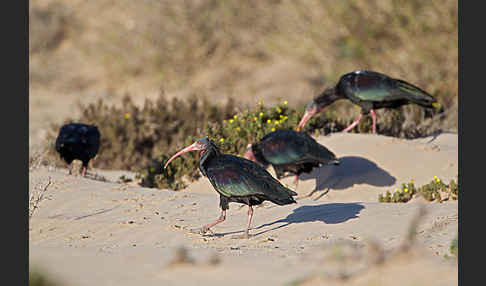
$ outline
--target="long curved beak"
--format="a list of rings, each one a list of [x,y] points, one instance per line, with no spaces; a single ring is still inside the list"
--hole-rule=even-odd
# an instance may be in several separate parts
[[[181,150],[172,156],[166,163],[164,167],[164,169],[167,168],[168,164],[174,159],[184,153],[185,153],[196,150],[200,150],[200,148],[201,147],[197,146],[197,141],[189,146]]]
[[[308,120],[310,120],[312,116],[313,116],[317,113],[317,109],[315,108],[311,108],[313,109],[306,110],[298,126],[297,131],[299,131],[304,127]]]

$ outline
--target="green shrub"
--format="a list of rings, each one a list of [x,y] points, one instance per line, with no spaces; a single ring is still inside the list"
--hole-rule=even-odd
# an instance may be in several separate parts
[[[414,184],[413,181],[406,184],[402,184],[401,189],[396,189],[392,195],[388,190],[384,195],[380,194],[378,198],[379,202],[395,203],[400,202],[406,202],[418,195],[421,196],[428,201],[434,201],[441,202],[445,200],[458,200],[458,183],[452,179],[448,185],[446,184],[436,176],[434,176],[434,179],[429,183],[417,188]]]
[[[231,98],[225,105],[216,105],[212,103],[205,97],[192,96],[184,101],[176,98],[169,100],[162,94],[156,101],[146,100],[142,108],[137,106],[127,94],[124,98],[120,107],[106,105],[103,100],[84,106],[80,105],[81,113],[79,121],[84,123],[97,125],[101,133],[100,146],[100,151],[93,163],[93,167],[108,169],[119,169],[136,171],[147,166],[154,157],[174,151],[176,146],[184,142],[189,136],[197,134],[209,122],[216,122],[221,121],[235,112],[236,108]],[[48,140],[51,145],[50,152],[51,157],[59,158],[53,147],[60,125],[53,125]],[[68,119],[64,123],[74,122],[74,119]],[[58,159],[56,163],[62,163]]]
[[[79,106],[81,110],[80,120],[68,119],[64,123],[76,121],[97,125],[101,134],[100,151],[93,163],[94,168],[126,170],[137,172],[143,186],[179,190],[185,188],[187,181],[192,181],[200,177],[197,165],[199,156],[196,151],[189,153],[172,162],[165,171],[162,166],[173,154],[199,138],[207,135],[220,146],[223,152],[231,154],[241,155],[249,144],[257,141],[270,131],[278,129],[292,129],[296,127],[304,111],[304,106],[296,109],[290,108],[287,101],[268,107],[261,102],[253,107],[238,105],[231,99],[224,103],[212,103],[207,97],[194,94],[184,100],[176,99],[168,100],[163,93],[154,101],[147,99],[142,107],[136,105],[128,94],[124,97],[121,106],[109,106],[101,100],[95,103]],[[321,114],[310,120],[304,131],[315,135],[341,131],[352,121],[342,120],[334,108],[330,107]],[[392,119],[378,125],[378,130],[389,136],[413,138],[427,134],[415,124],[404,127],[402,110],[394,110],[384,119]],[[48,137],[49,146],[48,159],[59,166],[64,166],[54,148],[54,144],[60,125],[53,125]],[[363,120],[352,132],[371,132],[371,120]]]
[[[276,106],[267,108],[261,103],[253,110],[247,109],[241,112],[233,114],[226,119],[219,122],[207,122],[202,131],[190,136],[183,142],[185,147],[199,138],[208,135],[220,148],[225,153],[239,155],[243,153],[249,143],[255,142],[269,132],[279,129],[292,129],[297,125],[303,113],[303,109],[298,111],[294,109],[290,109],[286,101]],[[164,172],[163,165],[178,149],[172,152],[163,154],[159,156],[155,163],[141,171],[142,185],[151,187],[164,188],[169,188],[177,190],[186,187],[182,180],[184,176],[191,181],[195,179],[199,178],[198,163],[198,159],[199,155],[195,152],[188,153],[172,162]],[[180,150],[183,146],[181,144],[177,144]]]
[[[208,122],[203,131],[189,137],[184,142],[184,146],[191,144],[197,139],[207,135],[219,146],[222,152],[235,155],[242,155],[249,143],[257,142],[267,133],[277,130],[295,129],[304,113],[304,107],[297,109],[289,108],[288,102],[285,101],[275,106],[267,107],[261,102],[254,108],[245,110],[234,114],[221,122]],[[172,152],[162,154],[149,166],[139,173],[143,186],[178,190],[186,187],[183,177],[191,181],[199,178],[198,163],[199,155],[195,152],[185,154],[182,159],[178,159],[172,162],[164,172],[163,165],[178,149]],[[324,116],[315,116],[306,127],[306,131],[318,135],[333,132],[344,129],[350,123],[339,119],[331,108]],[[371,131],[371,122],[365,121],[358,126],[358,130],[364,130]],[[397,130],[402,134],[419,134],[412,128],[404,132],[399,128],[392,128],[388,130]],[[397,124],[401,124],[400,121],[393,121]],[[179,145],[179,150],[183,147]]]

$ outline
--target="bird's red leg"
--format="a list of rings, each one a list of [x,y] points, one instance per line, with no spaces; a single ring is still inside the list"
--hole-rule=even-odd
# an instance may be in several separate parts
[[[222,210],[220,217],[215,221],[202,227],[201,229],[192,231],[191,232],[197,233],[204,234],[209,231],[210,232],[211,232],[210,228],[224,221],[226,217],[226,210]]]
[[[249,232],[249,231],[252,219],[253,214],[253,210],[252,206],[249,206],[248,213],[248,221],[246,229],[244,234],[242,235],[236,235],[231,238],[238,239],[242,239],[240,238],[247,239],[250,237]]]
[[[358,118],[351,124],[346,128],[342,131],[344,132],[348,132],[349,131],[357,125],[360,121],[362,117],[362,114],[360,114]]]
[[[69,175],[73,174],[72,173],[71,165],[69,164],[67,164],[67,167]]]
[[[87,167],[83,166],[81,172],[81,176],[85,177],[87,169]]]
[[[247,239],[248,237],[249,239],[249,231],[252,219],[253,214],[253,210],[252,206],[249,206],[248,213],[248,222],[245,234]]]
[[[373,134],[376,134],[376,117],[375,113],[373,109],[370,110],[370,111],[372,118],[372,130]]]
[[[295,190],[297,190],[298,183],[299,177],[299,175],[295,175],[295,178],[293,183],[295,186]]]

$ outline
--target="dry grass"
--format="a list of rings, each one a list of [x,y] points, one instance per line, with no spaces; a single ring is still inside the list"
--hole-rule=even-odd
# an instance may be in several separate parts
[[[48,165],[47,157],[50,150],[47,145],[43,147],[45,148],[38,149],[33,151],[32,154],[29,154],[29,172],[30,172],[44,165]]]
[[[439,97],[439,103],[448,108],[457,103],[458,87],[458,1],[417,1],[378,0],[366,1],[334,1],[330,0],[294,1],[230,1],[208,0],[164,1],[147,0],[142,3],[127,0],[115,1],[111,0],[89,1],[44,0],[32,4],[32,17],[30,81],[31,85],[68,92],[92,91],[95,87],[115,94],[127,90],[136,95],[162,86],[173,94],[183,94],[183,90],[210,92],[214,98],[225,98],[229,95],[238,96],[239,100],[254,103],[261,97],[272,104],[284,97],[293,105],[305,103],[325,87],[333,85],[342,74],[358,68],[368,68],[410,81]],[[343,117],[354,117],[358,111],[345,104],[341,109]],[[41,15],[51,15],[48,21]]]
[[[48,177],[48,179],[46,183],[39,183],[35,185],[29,196],[29,222],[31,221],[30,220],[34,214],[35,210],[39,208],[39,205],[42,200],[45,199],[45,195],[52,183],[51,177]]]
[[[240,1],[202,0],[168,1],[148,0],[142,2],[105,0],[95,1],[39,0],[31,4],[30,62],[29,67],[30,97],[53,93],[49,102],[60,102],[59,113],[69,111],[69,116],[77,112],[65,97],[89,98],[102,97],[105,102],[111,102],[136,108],[122,100],[124,93],[132,94],[139,111],[145,109],[136,98],[146,97],[162,87],[166,92],[167,98],[204,96],[213,104],[225,104],[230,97],[237,98],[237,105],[248,103],[256,105],[257,99],[262,98],[267,106],[279,103],[286,98],[290,107],[299,109],[327,86],[334,85],[342,74],[360,68],[372,69],[413,83],[433,94],[445,109],[443,113],[433,114],[411,104],[398,110],[378,110],[377,117],[380,134],[396,134],[400,137],[412,138],[439,130],[457,132],[458,72],[458,1],[380,0],[361,1],[305,0]],[[170,136],[160,136],[148,128],[146,133],[139,122],[127,124],[120,113],[120,121],[110,123],[110,133],[124,127],[130,136],[124,140],[108,144],[103,152],[111,152],[116,161],[110,162],[102,160],[96,166],[115,165],[119,168],[129,169],[139,164],[147,165],[133,157],[118,154],[125,150],[145,153],[146,160],[168,153],[169,141],[184,142],[199,133],[189,125],[185,132],[175,133],[171,131],[178,122],[172,115],[159,112],[152,118],[167,122],[164,133]],[[324,116],[348,124],[359,114],[359,108],[348,102],[337,102],[327,109]],[[48,110],[51,103],[40,106],[43,101],[39,99],[36,107],[32,107],[33,113]],[[367,132],[371,119],[367,118],[354,131]],[[158,139],[153,147],[143,145],[147,136]],[[79,121],[86,121],[86,114],[80,114]],[[62,123],[67,115],[55,123]],[[411,133],[405,130],[418,130]]]

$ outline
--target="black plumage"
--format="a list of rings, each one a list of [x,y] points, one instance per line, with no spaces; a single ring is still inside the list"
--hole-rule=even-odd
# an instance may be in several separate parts
[[[261,138],[259,142],[249,145],[244,155],[248,159],[255,161],[265,166],[272,165],[276,173],[277,178],[281,179],[286,172],[290,172],[296,175],[294,183],[297,185],[299,175],[303,173],[310,173],[313,168],[330,164],[339,165],[339,161],[336,157],[335,154],[319,143],[313,138],[307,134],[290,130],[277,130],[267,134]]]
[[[437,108],[440,106],[434,97],[420,88],[400,79],[396,79],[374,71],[366,70],[356,70],[342,76],[335,87],[326,89],[318,96],[306,107],[306,111],[299,124],[298,130],[302,129],[310,118],[317,113],[321,112],[324,108],[337,100],[347,99],[361,107],[362,111],[359,117],[349,126],[342,131],[348,131],[358,124],[363,115],[371,113],[373,121],[373,133],[376,133],[376,116],[374,110],[384,108],[396,108],[411,103],[419,105],[426,108]]]
[[[89,161],[97,155],[100,145],[100,134],[98,129],[96,126],[79,123],[69,123],[61,127],[55,143],[55,149],[60,155],[62,159],[64,159],[68,166],[69,172],[71,175],[71,170],[70,166],[73,160],[78,160],[82,161],[82,167],[81,174],[85,176],[88,167]]]
[[[221,153],[217,146],[207,137],[198,140],[191,145],[178,152],[169,159],[165,165],[165,167],[175,158],[180,155],[187,152],[197,150],[201,150],[201,158],[199,164],[199,168],[202,174],[208,178],[214,189],[220,194],[220,206],[222,210],[220,218],[214,222],[207,225],[197,231],[203,234],[210,230],[211,227],[225,220],[227,210],[230,202],[235,202],[248,205],[248,223],[244,237],[248,237],[253,211],[252,206],[260,204],[267,200],[278,205],[285,205],[297,202],[291,197],[298,194],[284,186],[262,167],[251,161],[241,157]]]

